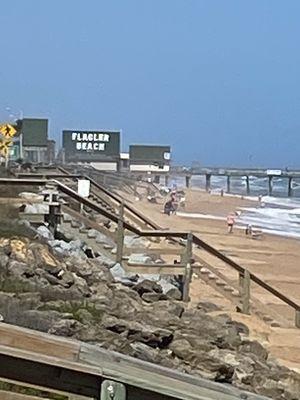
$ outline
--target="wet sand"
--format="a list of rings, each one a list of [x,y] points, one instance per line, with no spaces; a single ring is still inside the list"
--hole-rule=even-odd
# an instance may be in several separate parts
[[[181,217],[177,215],[166,216],[162,211],[165,198],[160,198],[158,204],[149,203],[145,198],[137,202],[133,197],[129,198],[136,209],[144,213],[162,227],[177,230],[192,231],[204,240],[229,257],[261,278],[300,305],[300,240],[264,234],[259,241],[245,235],[244,230],[234,229],[233,234],[228,234],[225,219],[228,213],[234,211],[239,207],[256,206],[257,202],[236,197],[213,195],[197,190],[190,190],[186,191],[186,206],[183,212],[189,212],[216,215],[225,220],[200,219]],[[252,334],[264,341],[270,348],[273,354],[284,361],[286,365],[293,366],[300,370],[300,329],[271,328],[255,317],[250,317],[237,314],[229,302],[199,279],[194,279],[191,286],[191,292],[192,302],[205,301],[211,301],[222,306],[224,310],[233,313],[236,319],[245,320],[249,326],[253,325]],[[294,311],[272,295],[253,284],[251,290],[252,294],[266,305],[293,323],[294,319]],[[237,284],[237,273],[223,263],[208,256],[207,260],[230,279]]]

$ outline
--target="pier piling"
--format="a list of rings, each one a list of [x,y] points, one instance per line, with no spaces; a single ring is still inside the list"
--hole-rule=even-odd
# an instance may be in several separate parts
[[[291,177],[289,177],[288,180],[288,197],[292,197],[293,194],[292,183],[293,178]]]
[[[249,195],[250,195],[250,180],[248,174],[246,177],[246,194]]]
[[[208,193],[211,189],[211,176],[210,174],[206,174],[205,176],[206,178],[206,190]]]
[[[269,186],[269,190],[268,192],[269,196],[272,196],[273,190],[273,176],[269,176],[269,180],[268,182]]]
[[[186,178],[186,188],[189,188],[190,186],[190,176],[186,175],[185,180]]]
[[[230,193],[231,188],[230,175],[227,175],[227,193]]]

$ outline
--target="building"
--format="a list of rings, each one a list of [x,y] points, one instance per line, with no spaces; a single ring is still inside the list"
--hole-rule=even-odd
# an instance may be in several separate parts
[[[160,174],[163,173],[168,173],[170,169],[171,150],[170,146],[152,145],[130,145],[129,150],[129,159],[130,164],[129,168],[131,172],[147,172]]]
[[[25,118],[17,121],[15,126],[18,132],[13,139],[13,143],[10,150],[10,160],[15,161],[22,159],[24,162],[39,163],[44,163],[48,162],[48,119],[29,118]]]
[[[88,164],[99,170],[106,171],[115,171],[119,170],[120,152],[120,131],[113,131],[107,130],[95,131],[63,130],[63,158],[65,163]]]
[[[56,142],[53,140],[48,140],[47,143],[47,163],[51,164],[55,162],[55,152]]]

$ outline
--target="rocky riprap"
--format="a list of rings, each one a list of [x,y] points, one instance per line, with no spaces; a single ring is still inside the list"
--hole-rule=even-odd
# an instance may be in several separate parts
[[[157,282],[129,277],[125,283],[115,280],[111,270],[114,266],[113,262],[101,257],[90,259],[84,255],[68,257],[57,252],[46,243],[22,237],[0,239],[0,312],[4,322],[34,329],[53,334],[74,338],[158,364],[215,381],[225,383],[275,399],[300,400],[300,379],[297,374],[278,364],[258,342],[249,340],[247,326],[233,321],[226,313],[209,314],[217,308],[208,303],[200,303],[196,308],[188,308],[178,300],[178,291],[173,289],[165,293]]]

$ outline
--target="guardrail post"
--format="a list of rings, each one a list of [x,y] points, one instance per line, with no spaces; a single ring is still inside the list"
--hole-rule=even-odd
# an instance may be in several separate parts
[[[300,310],[296,309],[295,312],[295,326],[298,328],[300,328]]]
[[[189,296],[190,284],[192,276],[192,269],[191,264],[192,254],[193,234],[188,232],[185,253],[182,258],[182,260],[185,265],[185,274],[184,279],[183,294],[182,298],[184,302],[188,302],[189,300]]]
[[[125,385],[121,383],[108,380],[104,380],[101,386],[101,400],[126,400],[126,389]]]
[[[248,270],[244,270],[244,274],[239,273],[239,280],[240,292],[242,303],[242,313],[246,314],[250,314],[250,274]]]
[[[120,205],[118,222],[117,235],[117,243],[116,262],[121,264],[123,256],[124,236],[124,203],[122,202],[121,201]]]

